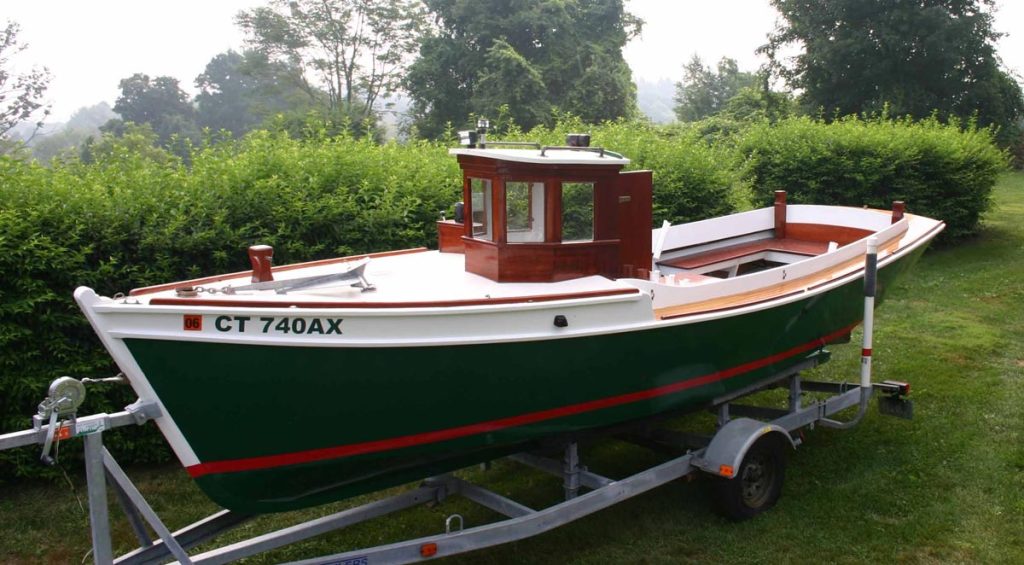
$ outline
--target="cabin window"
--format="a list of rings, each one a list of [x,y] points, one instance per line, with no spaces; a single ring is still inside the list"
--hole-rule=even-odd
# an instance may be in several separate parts
[[[567,182],[562,184],[562,242],[579,241],[592,241],[594,237],[594,182]]]
[[[470,178],[471,198],[471,216],[473,225],[472,230],[473,236],[480,239],[485,239],[493,241],[493,237],[491,217],[492,206],[491,187],[491,181],[487,179]]]
[[[507,236],[507,241],[511,243],[543,242],[545,238],[544,227],[544,184],[541,182],[505,181]]]

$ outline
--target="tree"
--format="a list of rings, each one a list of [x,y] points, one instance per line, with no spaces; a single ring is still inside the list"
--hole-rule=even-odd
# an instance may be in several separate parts
[[[684,76],[681,82],[676,83],[675,112],[678,119],[682,121],[697,121],[720,112],[725,108],[727,103],[743,89],[755,86],[758,82],[756,74],[739,71],[737,62],[733,59],[725,57],[718,62],[716,71],[706,67],[698,55],[694,54],[690,62],[684,65]]]
[[[123,122],[119,120],[112,120],[101,127],[101,135],[97,138],[93,136],[87,137],[81,145],[79,155],[82,162],[88,164],[107,161],[116,161],[125,159],[127,154],[158,163],[165,164],[172,162],[174,158],[171,153],[159,146],[159,137],[154,131],[150,124],[137,124],[133,122]]]
[[[0,154],[5,153],[8,147],[8,133],[20,123],[30,119],[41,110],[42,115],[35,125],[35,132],[42,126],[42,121],[49,113],[49,109],[41,100],[49,83],[50,75],[46,68],[34,68],[22,74],[15,74],[11,67],[12,57],[28,48],[27,44],[19,43],[17,37],[21,27],[16,23],[9,20],[0,32]]]
[[[835,114],[880,113],[888,107],[889,115],[924,117],[934,112],[968,119],[976,115],[980,125],[996,124],[1006,128],[1015,123],[1024,112],[1020,85],[1001,69],[993,45],[1000,35],[993,30],[992,0],[771,0],[783,18],[761,51],[769,56],[771,71],[785,78],[793,88],[802,90],[801,103],[811,111],[821,111],[827,116]],[[804,50],[787,64],[778,53],[789,45],[798,45]]]
[[[162,76],[151,79],[147,74],[137,73],[120,81],[121,94],[116,101],[114,111],[120,115],[122,120],[140,125],[149,123],[161,146],[167,147],[173,135],[177,135],[181,138],[198,139],[198,130],[195,124],[195,111],[188,95],[179,87],[178,80],[172,77]]]
[[[264,55],[253,51],[241,53],[230,50],[212,57],[204,72],[195,79],[195,84],[199,91],[195,99],[197,110],[197,124],[202,128],[208,128],[213,131],[228,130],[235,136],[239,136],[263,123],[268,117],[276,114],[308,110],[311,103],[305,93],[295,86],[295,77],[302,71],[293,66],[268,60]]]
[[[117,116],[106,102],[101,102],[92,106],[79,108],[63,126],[51,133],[47,132],[38,136],[31,145],[32,155],[38,161],[48,164],[54,157],[72,156],[78,153],[79,146],[90,137],[99,135],[101,126]]]
[[[792,94],[768,90],[763,85],[755,87],[743,87],[738,93],[728,100],[719,114],[729,119],[744,122],[765,120],[774,123],[780,120],[797,114],[797,106]]]
[[[507,105],[510,117],[518,124],[534,124],[542,122],[552,113],[546,97],[546,90],[541,73],[504,40],[496,40],[485,55],[486,66],[479,76],[477,88],[477,96],[473,98],[474,110],[479,115],[488,115],[496,108]]]
[[[248,45],[273,61],[298,67],[302,71],[293,77],[312,100],[317,100],[321,91],[326,93],[328,109],[333,112],[354,112],[365,119],[371,117],[378,99],[396,91],[407,57],[413,52],[424,21],[420,3],[412,0],[271,0],[270,5],[239,13],[235,21],[248,35]]]
[[[434,18],[435,26],[419,43],[419,56],[410,67],[404,84],[411,97],[414,122],[421,135],[434,138],[443,134],[449,124],[463,124],[472,112],[493,116],[506,105],[521,127],[528,128],[551,121],[551,110],[558,108],[595,123],[636,113],[635,91],[630,71],[621,54],[624,44],[639,32],[643,22],[626,12],[622,0],[557,0],[480,2],[475,0],[424,0]]]

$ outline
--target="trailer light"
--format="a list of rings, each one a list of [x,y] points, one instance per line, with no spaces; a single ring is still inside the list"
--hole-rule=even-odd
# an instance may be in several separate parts
[[[720,475],[727,478],[732,478],[734,475],[734,470],[732,466],[722,464],[724,465],[720,465],[719,472]]]
[[[882,382],[890,393],[894,393],[898,396],[906,396],[910,394],[911,387],[910,383],[899,381],[887,380]]]
[[[420,553],[421,557],[427,558],[435,556],[437,553],[438,548],[436,543],[431,542],[424,544],[420,547]]]

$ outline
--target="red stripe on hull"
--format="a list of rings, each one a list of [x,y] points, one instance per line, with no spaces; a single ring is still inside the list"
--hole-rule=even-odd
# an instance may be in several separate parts
[[[723,380],[767,366],[822,346],[851,332],[855,324],[822,337],[779,353],[725,370],[650,389],[585,402],[581,403],[452,428],[354,444],[282,454],[202,463],[187,467],[187,471],[194,478],[210,474],[249,471],[387,451],[450,440],[589,412],[660,397]]]

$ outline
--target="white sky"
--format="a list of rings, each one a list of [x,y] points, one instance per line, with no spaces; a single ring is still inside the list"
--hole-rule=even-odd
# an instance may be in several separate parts
[[[169,75],[178,78],[183,88],[194,93],[193,81],[214,55],[242,45],[243,36],[233,22],[237,11],[266,3],[259,0],[0,0],[0,24],[11,18],[22,26],[21,40],[30,44],[21,62],[46,66],[54,76],[47,95],[53,104],[52,120],[64,121],[78,108],[106,100],[112,105],[119,92],[118,81],[140,71],[151,76]],[[624,52],[636,78],[680,80],[682,65],[696,52],[708,65],[726,56],[736,59],[742,70],[755,70],[762,62],[754,53],[774,26],[776,13],[766,0],[627,0],[628,9],[646,21],[642,36],[629,44]],[[1011,34],[1000,41],[997,48],[1006,65],[1020,76],[1024,73],[1024,0],[1001,0],[996,15],[996,29]]]

